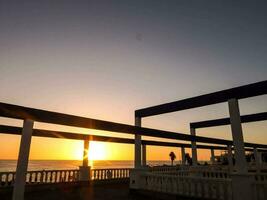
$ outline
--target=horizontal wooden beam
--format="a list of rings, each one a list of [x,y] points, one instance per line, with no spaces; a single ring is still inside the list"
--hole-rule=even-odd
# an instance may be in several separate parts
[[[122,143],[125,144],[134,144],[134,139],[105,136],[92,135],[77,133],[67,132],[57,131],[38,129],[34,129],[33,132],[33,136],[39,137],[56,138],[64,139],[81,140],[99,141],[102,142]],[[142,140],[142,144],[146,145],[155,146],[179,147],[190,148],[191,148],[191,144],[190,144],[171,142],[152,141],[148,140]],[[0,125],[0,133],[3,134],[21,135],[22,129],[21,127],[8,126],[4,125]],[[222,146],[206,145],[197,145],[198,150],[199,149],[210,149],[223,150],[227,150],[227,147]],[[246,148],[246,151],[252,151],[254,150],[250,148]]]
[[[79,127],[100,130],[114,132],[130,134],[134,134],[146,136],[163,138],[170,139],[186,141],[194,141],[204,143],[226,145],[232,145],[232,141],[223,139],[211,138],[199,136],[194,136],[187,134],[161,130],[141,127],[124,124],[106,121],[89,118],[82,117],[66,114],[55,112],[43,110],[32,108],[9,104],[4,103],[0,103],[0,116],[5,117],[19,119],[30,119],[34,121],[41,122],[63,125]],[[267,145],[260,144],[244,143],[248,147],[252,147],[267,148]]]
[[[174,139],[188,141],[194,141],[206,143],[217,144],[231,144],[231,141],[220,139],[196,136],[192,136],[187,134],[182,133],[178,133],[154,129],[135,126],[118,123],[89,118],[49,111],[32,108],[15,105],[3,103],[0,103],[0,116],[5,117],[19,119],[31,119],[34,121],[48,123],[63,125],[79,127],[100,130],[114,132],[130,134],[137,134],[147,136],[164,138],[169,139]]]
[[[267,80],[251,84],[233,88],[216,92],[203,95],[185,99],[172,102],[159,105],[141,109],[135,111],[135,116],[140,117],[145,117],[157,115],[167,113],[183,110],[215,104],[225,102],[230,99],[233,98],[240,99],[252,97],[267,94]]]
[[[67,132],[57,131],[38,129],[34,129],[33,132],[33,136],[37,137],[56,138],[63,139],[82,140],[86,140],[104,142],[120,143],[127,144],[134,144],[134,139],[103,136],[92,135],[77,133]],[[191,148],[191,144],[180,143],[168,142],[160,142],[156,141],[142,140],[142,144],[146,145],[157,146],[181,147],[190,148]],[[0,125],[0,133],[3,134],[21,135],[22,129],[21,127],[8,126],[4,125]],[[219,150],[225,150],[228,148],[221,146],[214,146],[202,145],[198,145],[198,148],[203,149],[211,149],[211,148]]]
[[[230,124],[230,118],[220,118],[222,119],[209,120],[197,122],[190,123],[190,127],[193,128],[204,128],[217,126],[228,125]],[[255,122],[259,121],[263,121],[267,120],[267,112],[261,112],[263,113],[259,113],[247,115],[241,116],[241,122],[244,123]]]

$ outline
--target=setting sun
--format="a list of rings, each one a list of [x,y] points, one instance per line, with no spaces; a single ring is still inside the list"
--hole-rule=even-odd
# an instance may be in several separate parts
[[[90,141],[89,148],[89,154],[88,156],[89,160],[105,160],[107,156],[106,155],[106,145],[103,143],[98,142]]]

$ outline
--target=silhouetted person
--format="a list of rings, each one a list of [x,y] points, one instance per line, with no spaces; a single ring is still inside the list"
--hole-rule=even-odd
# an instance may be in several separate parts
[[[174,152],[170,152],[169,156],[170,156],[172,167],[173,165],[173,163],[176,158],[176,156]]]
[[[185,159],[188,164],[191,165],[192,165],[192,159],[189,154],[190,153],[186,153],[185,155]]]

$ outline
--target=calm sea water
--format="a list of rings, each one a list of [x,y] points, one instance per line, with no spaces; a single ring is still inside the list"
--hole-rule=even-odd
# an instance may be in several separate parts
[[[82,165],[82,161],[78,160],[30,160],[29,163],[28,167],[28,171],[39,170],[52,170],[59,169],[57,170],[64,169],[78,169],[78,167]],[[134,161],[93,161],[93,163],[90,163],[91,167],[96,169],[107,168],[133,168],[134,164]],[[17,162],[16,160],[0,160],[0,172],[11,171],[15,171]],[[158,165],[163,165],[165,164],[170,165],[170,161],[147,161],[148,164],[153,166]],[[178,160],[175,164],[176,164],[180,163],[179,162]]]

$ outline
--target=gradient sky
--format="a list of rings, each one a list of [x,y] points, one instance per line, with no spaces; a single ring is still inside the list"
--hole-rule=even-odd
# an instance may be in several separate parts
[[[267,79],[267,1],[187,1],[110,1],[65,1],[58,0],[15,2],[0,0],[0,101],[15,104],[111,121],[134,124],[134,110],[141,108],[229,88]],[[143,119],[143,126],[188,133],[190,122],[228,116],[227,103],[147,118]],[[81,158],[82,142],[75,142],[68,140],[33,138],[30,159],[74,159]],[[252,142],[267,143],[266,131],[267,127],[266,121],[243,125],[245,141]],[[19,136],[0,135],[0,159],[16,159],[18,154]],[[105,150],[105,159],[133,159],[133,145],[101,144]],[[241,114],[246,114],[267,111],[267,95],[240,101]],[[202,129],[197,132],[198,135],[231,139],[230,126],[216,128]],[[34,127],[97,134],[105,134],[126,137],[128,135],[108,133],[90,130],[36,123]],[[148,147],[148,159],[168,159],[169,150],[179,153],[179,149],[168,148]],[[22,121],[0,118],[1,124],[22,125]],[[200,151],[200,159],[207,159],[210,155],[205,151]]]

